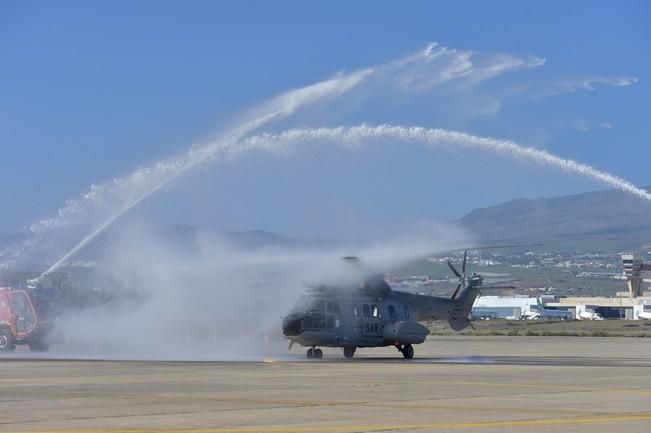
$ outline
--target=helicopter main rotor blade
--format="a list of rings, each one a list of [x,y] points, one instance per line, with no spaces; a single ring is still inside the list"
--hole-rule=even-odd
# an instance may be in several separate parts
[[[455,299],[463,283],[463,279],[462,281],[461,279],[458,285],[455,290],[451,296],[451,299]]]
[[[457,277],[461,279],[462,277],[462,276],[456,269],[450,261],[448,259],[447,264],[448,266]]]
[[[466,271],[467,256],[468,250],[465,250],[464,253],[464,255],[462,267],[462,273],[465,277]]]

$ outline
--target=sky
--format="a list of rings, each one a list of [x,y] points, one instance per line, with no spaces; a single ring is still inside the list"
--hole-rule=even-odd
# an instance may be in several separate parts
[[[279,121],[267,123],[253,133],[276,132],[289,128],[388,123],[446,129],[509,140],[583,162],[641,185],[651,184],[648,172],[651,102],[651,6],[647,1],[501,2],[465,1],[412,2],[178,1],[130,1],[0,1],[0,202],[0,234],[14,233],[43,218],[54,217],[67,201],[85,194],[91,184],[101,184],[161,160],[179,155],[233,127],[257,107],[285,91],[373,67],[383,72],[350,92],[301,108]],[[132,209],[131,217],[164,224],[192,224],[220,230],[266,229],[293,236],[342,237],[393,231],[425,222],[455,220],[470,210],[515,198],[563,195],[606,188],[597,182],[538,165],[481,152],[447,148],[433,151],[422,147],[381,143],[352,153],[329,145],[311,145],[291,155],[254,154],[232,162],[204,164],[178,178]],[[408,70],[399,61],[429,49],[431,59]]]

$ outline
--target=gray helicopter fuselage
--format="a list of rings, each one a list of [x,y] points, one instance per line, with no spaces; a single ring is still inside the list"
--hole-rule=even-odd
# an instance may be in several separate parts
[[[393,290],[384,282],[380,287],[374,286],[372,290],[362,291],[339,289],[327,289],[313,290],[304,296],[283,320],[283,333],[293,343],[314,347],[355,347],[402,346],[422,343],[430,332],[420,321],[447,320],[454,329],[461,329],[468,326],[468,314],[476,296],[476,287],[471,283],[465,286],[458,299],[415,294]]]

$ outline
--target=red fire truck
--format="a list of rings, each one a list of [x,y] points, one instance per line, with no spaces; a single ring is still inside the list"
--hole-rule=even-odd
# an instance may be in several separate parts
[[[38,288],[15,289],[11,288],[0,288],[0,352],[10,352],[16,349],[16,345],[27,344],[32,351],[44,352],[49,349],[50,342],[49,338],[56,318],[56,293],[54,289]]]

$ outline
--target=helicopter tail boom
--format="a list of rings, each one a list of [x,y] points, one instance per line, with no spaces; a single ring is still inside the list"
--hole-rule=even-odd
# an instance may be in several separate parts
[[[462,288],[458,286],[450,300],[451,306],[448,321],[453,330],[462,330],[471,324],[468,319],[473,305],[477,297],[480,293],[481,285],[483,280],[481,276],[474,274],[466,279],[465,284]]]

